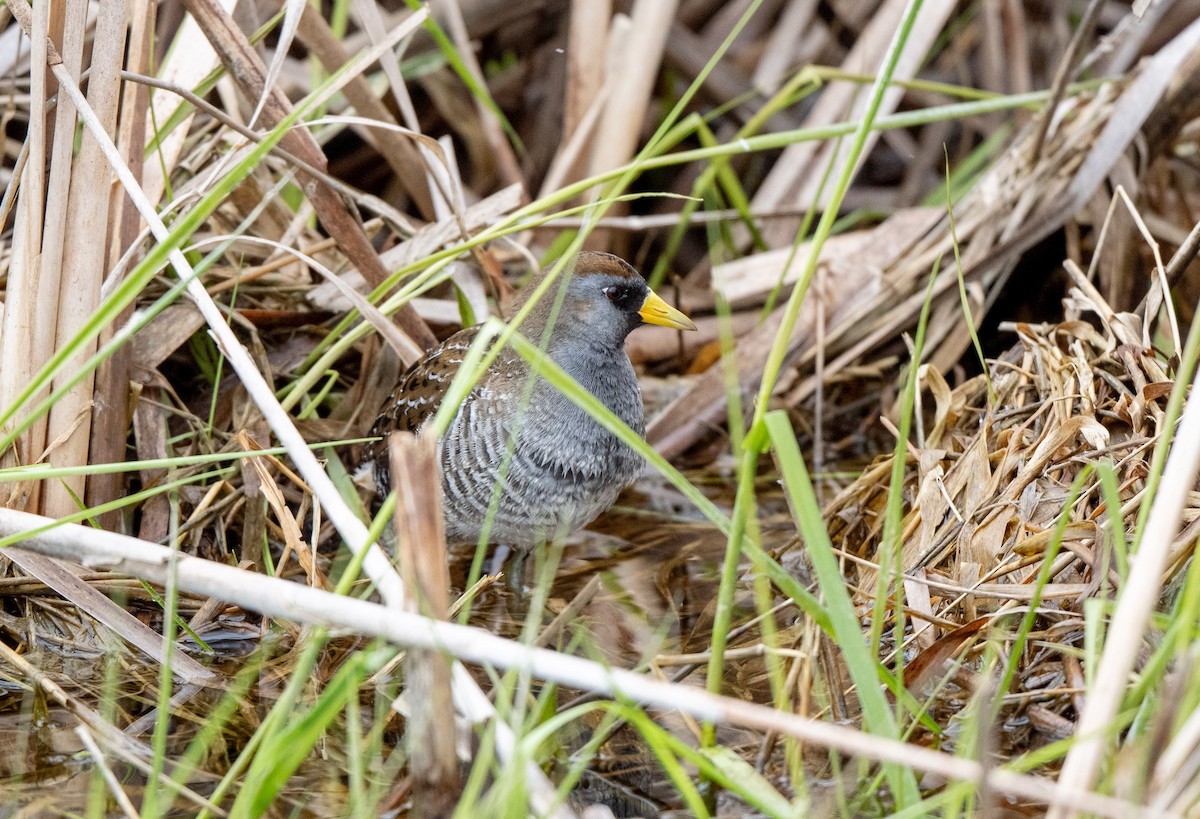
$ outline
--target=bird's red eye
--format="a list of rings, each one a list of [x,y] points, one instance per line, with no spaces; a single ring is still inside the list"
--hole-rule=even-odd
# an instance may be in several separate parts
[[[612,285],[605,287],[602,291],[609,300],[615,303],[620,303],[626,295],[626,288],[619,285]]]

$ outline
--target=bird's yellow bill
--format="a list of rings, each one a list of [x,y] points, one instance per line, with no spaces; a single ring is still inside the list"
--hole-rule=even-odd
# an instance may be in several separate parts
[[[644,301],[638,313],[646,323],[686,330],[697,330],[695,324],[684,314],[668,304],[655,293],[650,292]]]

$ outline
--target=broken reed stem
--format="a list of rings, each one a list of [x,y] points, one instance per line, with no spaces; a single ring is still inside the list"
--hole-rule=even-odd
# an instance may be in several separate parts
[[[611,18],[611,0],[572,0],[569,16],[567,57],[568,61],[564,108],[563,143],[567,142],[581,123],[587,110],[599,93],[604,81],[608,29]]]
[[[395,514],[396,547],[400,573],[407,593],[406,610],[445,622],[449,605],[449,583],[435,436],[420,438],[408,432],[393,432],[388,438],[392,480],[397,499]],[[455,750],[455,724],[451,691],[451,664],[438,650],[410,650],[404,664],[408,708],[405,738],[409,754],[409,770],[414,789],[413,814],[418,819],[451,815],[461,792],[458,765]]]

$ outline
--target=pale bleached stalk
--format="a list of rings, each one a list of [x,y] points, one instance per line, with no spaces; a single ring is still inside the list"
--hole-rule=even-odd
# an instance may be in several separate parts
[[[1113,739],[1113,723],[1130,680],[1130,675],[1139,654],[1152,611],[1161,594],[1163,574],[1172,543],[1200,467],[1200,393],[1194,380],[1175,441],[1165,467],[1130,573],[1109,626],[1103,652],[1076,731],[1076,739],[1065,760],[1059,779],[1060,794],[1091,788],[1103,753]],[[1050,815],[1051,819],[1072,815],[1086,808],[1061,799]]]
[[[212,46],[191,15],[184,15],[172,45],[167,51],[157,73],[159,78],[169,84],[192,90],[219,65],[219,60]],[[166,188],[167,177],[174,171],[183,152],[192,121],[200,111],[192,107],[187,109],[181,121],[168,133],[156,133],[156,147],[153,160],[145,163],[144,188],[150,200],[156,202],[161,199]],[[149,106],[153,118],[152,122],[160,126],[170,121],[172,116],[189,103],[165,88],[152,93]],[[236,0],[223,0],[222,5],[230,12]]]
[[[633,157],[671,24],[675,17],[678,0],[638,0],[633,8],[631,31],[627,42],[624,63],[616,74],[608,78],[611,90],[599,128],[592,143],[594,147],[590,163],[590,174],[595,175],[623,165]]]
[[[591,103],[583,113],[568,139],[562,144],[551,162],[540,190],[539,198],[546,198],[562,187],[565,182],[577,178],[576,167],[580,162],[585,147],[589,144],[601,116],[605,110],[609,93],[607,83],[600,87]],[[590,220],[599,225],[603,224],[603,220]],[[592,223],[587,219],[581,219],[579,223]]]
[[[86,725],[80,724],[75,727],[75,732],[91,756],[92,760],[100,772],[114,800],[128,819],[137,819],[139,815],[135,808],[108,764],[105,756],[93,737]]]
[[[12,405],[38,369],[53,354],[53,319],[43,311],[54,307],[51,300],[40,301],[44,288],[40,272],[43,261],[43,237],[49,229],[45,204],[49,193],[46,173],[48,160],[46,123],[48,118],[47,98],[51,92],[52,82],[47,67],[50,3],[38,3],[32,11],[32,20],[29,130],[25,143],[28,148],[28,156],[22,176],[10,183],[19,187],[5,297],[5,307],[0,341],[0,410]],[[46,422],[42,417],[19,437],[14,451],[4,452],[5,464],[32,461],[45,449]],[[2,498],[6,504],[36,508],[36,487],[30,498],[9,497],[7,490]],[[67,103],[58,106],[55,116],[66,116],[64,110],[74,111]]]
[[[566,54],[567,66],[567,78],[564,109],[563,140],[571,139],[598,97],[604,82],[607,36],[612,14],[612,0],[572,0],[569,13],[569,24]]]
[[[277,33],[277,42],[263,82],[263,91],[247,124],[251,129],[258,124],[258,119],[272,92],[286,62],[288,53],[295,38],[298,26],[306,5],[305,0],[285,0],[282,20]],[[232,8],[228,8],[226,12],[232,12]]]
[[[388,81],[388,89],[391,93],[406,126],[414,132],[420,132],[419,119],[403,78],[398,59],[394,53],[389,50],[380,60],[380,65]],[[353,0],[353,8],[363,30],[372,43],[383,38],[385,31],[384,21],[378,5],[374,0]],[[358,111],[365,115],[366,111]]]
[[[352,551],[370,549],[362,565],[391,610],[398,610],[404,601],[403,585],[384,553],[369,540],[367,528],[343,500],[334,485],[240,342],[180,250],[176,249],[169,254],[170,265],[186,284],[188,293],[207,322],[214,339],[280,442],[287,448],[297,468]],[[125,189],[157,239],[166,242],[170,234],[76,86],[72,85],[59,64],[51,67],[79,111],[80,117],[94,136]],[[525,765],[532,806],[539,812],[565,817],[574,815],[565,808],[554,809],[554,788],[535,764]],[[377,46],[357,57],[360,69],[372,63],[382,51],[392,46],[422,23],[428,14],[424,9],[411,15]],[[511,729],[497,718],[489,703],[489,718],[496,718],[496,743],[498,752],[505,760],[513,758],[515,742]],[[454,674],[456,701],[486,702],[486,697],[465,673]],[[337,93],[355,72],[347,70],[310,104],[317,104]],[[473,691],[458,691],[466,685]]]
[[[187,555],[174,555],[165,547],[123,535],[74,524],[56,525],[46,517],[0,508],[0,537],[39,530],[20,542],[23,549],[77,562],[91,569],[115,571],[162,584],[174,559],[177,581],[181,590],[222,600],[265,615],[383,638],[402,646],[443,652],[466,662],[514,670],[577,689],[665,710],[681,712],[703,720],[761,731],[775,731],[855,757],[897,763],[955,781],[982,782],[997,792],[1043,803],[1059,800],[1094,814],[1122,819],[1152,816],[1149,812],[1124,800],[1093,794],[1081,789],[1059,789],[1048,779],[982,766],[975,761],[724,696],[710,694],[694,686],[664,682],[639,673],[608,667],[593,661],[515,642],[475,627],[442,622],[387,606],[336,594]],[[481,702],[478,687],[457,684],[468,677],[464,666],[455,664],[455,702]]]
[[[65,231],[61,265],[57,269],[60,280],[54,312],[57,317],[54,349],[60,349],[85,328],[99,305],[106,255],[102,252],[106,241],[118,242],[120,237],[108,235],[108,195],[112,174],[95,139],[84,135],[74,163],[70,192],[65,202],[52,203],[65,210]],[[125,50],[126,2],[102,4],[96,24],[87,94],[88,103],[106,135],[115,131],[120,85],[120,73]],[[66,467],[88,463],[95,374],[89,374],[64,393],[49,411],[47,438],[52,441],[61,440],[53,461]],[[45,484],[44,512],[53,517],[69,515],[79,509],[78,499],[85,496],[85,479],[81,474]],[[93,338],[59,371],[64,379],[72,379],[97,348],[98,340]],[[55,157],[55,162],[73,161],[69,153]],[[78,9],[80,18],[86,19],[86,3]],[[123,394],[119,406],[124,407]]]
[[[1148,807],[1161,811],[1168,809],[1171,804],[1186,804],[1180,798],[1181,793],[1200,784],[1195,775],[1200,747],[1200,710],[1195,710],[1184,722],[1156,762],[1150,793],[1157,794]]]

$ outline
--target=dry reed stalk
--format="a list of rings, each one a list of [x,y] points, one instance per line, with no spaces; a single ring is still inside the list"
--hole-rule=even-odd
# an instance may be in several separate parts
[[[472,97],[491,153],[501,185],[521,184],[525,187],[525,180],[499,117],[481,98]],[[457,52],[474,79],[481,87],[486,89],[487,82],[472,46],[470,35],[458,0],[443,0],[439,5],[439,13],[444,19]]]
[[[562,142],[566,143],[580,126],[605,82],[605,57],[608,48],[607,35],[612,14],[611,0],[572,0],[570,7],[567,47],[567,77]]]
[[[800,57],[805,33],[815,26],[814,15],[819,0],[789,0],[778,20],[756,65],[752,79],[754,87],[770,94],[778,90],[793,67],[802,63]]]
[[[247,503],[257,502],[260,495],[265,498],[270,508],[274,513],[282,534],[284,548],[276,564],[276,574],[285,576],[287,563],[291,554],[296,554],[309,585],[315,588],[330,589],[332,585],[316,565],[313,549],[304,541],[299,523],[285,499],[282,491],[268,468],[263,457],[249,457],[243,463],[256,474],[252,491],[247,487]],[[236,436],[239,446],[245,451],[261,450],[261,446],[243,428]],[[258,545],[262,543],[261,534],[251,531],[250,536],[259,536]],[[252,553],[253,549],[247,549],[247,558]]]
[[[381,56],[380,64],[388,81],[388,89],[400,113],[402,121],[411,131],[419,133],[421,129],[418,117],[401,70],[398,54],[388,51]],[[378,5],[367,0],[353,0],[353,8],[360,25],[372,42],[377,42],[385,35],[386,30],[381,9]]]
[[[58,292],[55,348],[62,348],[84,329],[99,304],[101,284],[105,274],[105,245],[118,243],[120,237],[109,235],[109,195],[114,180],[96,139],[85,132],[72,172],[69,197],[51,205],[65,208],[66,227]],[[107,134],[115,131],[126,36],[128,3],[106,3],[96,21],[96,34],[92,49],[87,99]],[[59,445],[52,458],[60,466],[79,466],[88,463],[95,378],[89,374],[62,395],[49,412],[47,436]],[[79,499],[87,497],[83,475],[47,483],[43,509],[56,518],[77,512]],[[98,340],[93,335],[77,354],[63,365],[61,379],[72,379],[97,348]],[[125,430],[125,404],[123,390],[115,410],[121,438]],[[72,161],[69,153],[54,161]],[[75,14],[76,19],[86,22],[86,14]],[[63,382],[56,378],[55,388]],[[103,396],[106,403],[112,396]]]
[[[100,770],[105,784],[114,800],[128,819],[137,819],[139,814],[107,762],[104,753],[97,743],[89,730],[83,725],[77,725],[74,732],[80,738],[95,764]]]
[[[152,132],[170,120],[177,111],[184,110],[185,114],[179,125],[168,133],[156,134],[159,138],[153,161],[146,164],[142,188],[151,202],[159,202],[166,188],[169,177],[176,169],[185,149],[192,124],[200,111],[169,90],[161,89],[151,94],[149,109],[152,124],[147,130]],[[185,15],[175,36],[175,45],[163,58],[157,75],[171,86],[192,90],[220,64],[216,52],[201,31],[194,17]]]
[[[447,565],[436,442],[431,435],[420,439],[410,433],[397,432],[388,436],[393,486],[398,498],[394,519],[398,562],[408,595],[407,610],[444,622],[448,615],[450,581]],[[456,753],[456,726],[451,695],[451,668],[448,659],[438,651],[412,650],[405,660],[405,699],[408,705],[405,739],[409,754],[409,770],[414,782],[414,814],[418,817],[449,816],[460,796],[458,759]]]
[[[97,369],[92,418],[92,437],[88,458],[88,463],[112,463],[121,461],[125,453],[130,407],[129,347],[123,345]],[[123,87],[116,142],[135,176],[141,178],[143,174],[149,92],[143,85],[130,83]],[[109,279],[117,275],[126,252],[136,241],[141,226],[137,211],[118,186],[112,186],[109,205],[110,238],[106,270]],[[130,9],[127,66],[144,73],[151,70],[155,14],[155,6],[132,3]],[[113,473],[93,476],[87,482],[86,502],[90,506],[98,506],[118,498],[124,489],[123,475]],[[98,344],[103,345],[111,339],[115,329],[130,319],[135,307],[131,303],[100,336]],[[104,528],[115,528],[120,517],[115,510],[99,519]]]
[[[592,144],[593,148],[588,169],[590,175],[602,173],[628,162],[633,156],[643,127],[647,106],[662,57],[671,23],[675,15],[678,0],[637,0],[633,8],[629,36],[622,44],[623,56],[618,66],[609,65],[610,94]]]
[[[138,460],[165,460],[168,456],[166,443],[167,435],[167,425],[166,414],[161,402],[163,391],[159,387],[147,385],[138,390],[133,417],[133,430]],[[159,494],[142,505],[138,534],[141,539],[161,543],[167,537],[169,530],[169,500],[165,495]],[[140,471],[140,477],[144,486],[150,487],[155,486],[166,480],[168,473],[166,469],[148,469]]]
[[[616,32],[616,21],[626,19],[623,15],[613,18],[610,0],[576,0],[570,9],[567,46],[567,77],[564,85],[563,122],[560,142],[546,170],[539,192],[539,197],[546,197],[582,176],[585,165],[585,149],[589,146],[598,123],[605,110],[611,84],[606,78],[609,55],[618,46],[609,35]]]
[[[697,77],[708,68],[707,74],[701,86],[702,94],[721,106],[730,105],[735,118],[743,122],[752,119],[765,102],[761,92],[732,60],[718,62],[708,67],[710,50],[704,39],[676,21],[671,26],[666,42],[665,61],[690,77]],[[766,130],[784,131],[799,128],[799,121],[788,110],[774,112],[767,122]]]
[[[51,121],[47,101],[57,86],[46,65],[52,42],[62,43],[65,3],[41,3],[34,8],[31,31],[30,124],[26,144],[28,151],[23,174],[12,183],[19,186],[3,318],[3,332],[0,336],[0,407],[11,407],[22,390],[53,352],[54,331],[51,308],[57,298],[46,294],[42,274],[44,236],[53,229],[46,224],[48,196],[66,197],[59,178],[70,163],[62,163],[55,179],[48,182],[45,175],[53,154]],[[5,465],[33,462],[43,454],[46,444],[46,421],[41,417],[18,438],[12,451],[3,453]],[[5,490],[5,505],[34,509],[40,506],[40,487],[36,485],[26,489]],[[67,119],[75,109],[68,103],[60,103],[54,115],[56,121]]]
[[[598,91],[569,138],[561,144],[548,168],[539,193],[540,198],[548,196],[581,176],[581,167],[585,149],[589,145],[605,106],[608,96],[608,85],[604,84]]]

